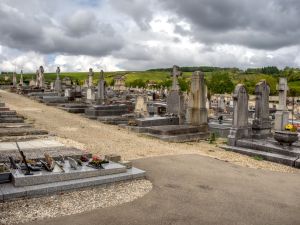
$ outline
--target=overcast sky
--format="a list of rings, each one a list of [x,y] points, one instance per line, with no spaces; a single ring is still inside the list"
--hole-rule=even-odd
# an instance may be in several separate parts
[[[299,67],[300,63],[300,0],[294,0],[0,0],[0,71],[17,71],[33,72],[42,64],[47,72],[55,71],[56,66],[61,66],[61,71],[86,71],[91,67],[96,71],[102,69],[106,71],[125,70],[141,70],[153,68],[170,67],[174,64],[181,66],[197,66],[201,65],[244,68],[274,65],[282,68],[286,66]]]

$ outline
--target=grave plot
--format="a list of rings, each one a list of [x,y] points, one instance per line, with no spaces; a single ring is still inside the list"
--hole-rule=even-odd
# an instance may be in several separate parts
[[[172,74],[173,78],[172,88],[167,98],[167,111],[164,117],[158,116],[150,117],[149,107],[143,102],[144,98],[140,98],[136,107],[136,111],[138,115],[141,115],[145,118],[137,118],[129,122],[128,126],[124,126],[128,129],[134,131],[169,142],[180,142],[195,141],[207,139],[209,135],[208,128],[208,118],[206,106],[206,87],[204,81],[204,74],[200,72],[194,72],[191,85],[191,93],[189,99],[188,105],[186,108],[184,97],[178,86],[178,77],[181,73],[178,71],[178,67],[174,65]]]
[[[131,162],[122,161],[120,156],[114,155],[108,155],[104,157],[96,156],[76,148],[66,146],[47,136],[40,138],[41,131],[35,130],[30,126],[24,123],[2,123],[0,129],[0,137],[1,141],[0,148],[0,201],[5,201],[17,198],[31,197],[63,192],[75,189],[91,187],[98,185],[127,180],[145,177],[145,171],[132,167]],[[8,141],[2,137],[16,137]],[[36,138],[28,140],[28,137],[33,137],[35,133]],[[4,103],[0,105],[4,108]],[[4,112],[11,112],[7,110]]]
[[[280,78],[278,87],[279,95],[279,106],[275,115],[275,123],[274,130],[272,130],[271,121],[269,115],[269,87],[266,81],[262,81],[257,84],[255,89],[256,93],[255,118],[250,125],[248,121],[248,95],[245,88],[242,84],[237,85],[233,95],[234,103],[234,110],[232,127],[228,139],[228,145],[221,147],[225,149],[255,157],[290,166],[300,168],[300,146],[297,129],[293,125],[289,123],[289,113],[286,106],[286,99],[288,87],[286,78]]]

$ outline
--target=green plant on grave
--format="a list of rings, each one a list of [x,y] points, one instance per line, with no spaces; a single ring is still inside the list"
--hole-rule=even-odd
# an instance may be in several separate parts
[[[264,159],[260,156],[253,156],[252,158],[258,161],[262,161]]]
[[[216,134],[214,133],[210,133],[209,142],[209,144],[211,144],[215,143],[216,139]]]

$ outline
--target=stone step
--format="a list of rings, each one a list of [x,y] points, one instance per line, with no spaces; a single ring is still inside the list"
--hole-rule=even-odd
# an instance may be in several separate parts
[[[26,128],[24,127],[28,128],[33,126],[32,125],[25,123],[0,123],[0,128],[18,128],[22,127]]]
[[[7,107],[0,107],[0,111],[8,111],[11,110]]]
[[[20,117],[0,117],[0,123],[23,123],[24,121],[24,119]]]
[[[300,149],[288,146],[282,146],[278,144],[275,142],[263,141],[255,140],[252,141],[247,139],[243,139],[241,140],[237,140],[236,145],[238,147],[240,147],[250,149],[254,149],[260,151],[272,153],[289,156],[294,157],[300,156]]]
[[[19,128],[0,128],[0,137],[9,136],[17,136],[34,135],[44,135],[48,134],[48,132],[44,130],[41,130],[33,128],[27,128],[21,127]]]
[[[248,149],[241,147],[232,146],[222,145],[220,147],[226,150],[227,150],[239,153],[250,156],[256,156],[260,157],[265,160],[269,161],[286,165],[294,167],[300,168],[300,162],[299,157],[293,157],[284,155],[256,150]]]
[[[85,114],[88,116],[97,116],[95,117],[102,116],[116,116],[120,115],[120,116],[124,114],[128,113],[128,110],[120,109],[106,109],[108,110],[104,109],[99,110],[97,109],[85,109]]]
[[[177,143],[195,141],[204,140],[208,138],[209,137],[209,133],[207,132],[198,132],[196,133],[191,133],[176,135],[159,135],[148,133],[143,133],[146,135],[152,137],[157,138],[164,141],[169,142],[175,142]]]
[[[176,135],[187,134],[203,132],[203,127],[199,126],[180,125],[166,125],[164,126],[158,126],[148,127],[147,132],[156,135],[170,135],[168,136]]]
[[[45,135],[29,135],[23,136],[25,135],[19,136],[6,136],[0,137],[0,143],[5,142],[10,142],[14,141],[12,142],[19,141],[27,141],[31,140],[40,139],[48,138],[50,136],[47,134],[43,134]]]
[[[12,110],[8,111],[0,111],[0,116],[7,115],[14,115],[15,116],[16,115],[16,111]]]
[[[16,187],[11,183],[4,184],[0,184],[0,201],[5,201],[19,198],[40,196],[53,194],[56,193],[62,193],[68,191],[77,189],[81,189],[89,187],[93,187],[105,184],[134,179],[144,178],[146,174],[145,171],[138,169],[134,167],[125,171],[127,172],[122,173],[103,176],[92,177],[88,178],[64,181],[53,183],[22,187]]]

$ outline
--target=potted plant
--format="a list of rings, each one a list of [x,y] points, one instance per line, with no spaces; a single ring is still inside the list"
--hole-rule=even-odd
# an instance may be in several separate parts
[[[11,181],[11,173],[10,171],[5,164],[1,163],[0,164],[0,184],[2,183],[6,183]]]
[[[275,131],[274,135],[274,139],[280,143],[282,145],[287,145],[291,146],[294,142],[298,141],[298,136],[297,127],[292,124],[287,124],[284,131]]]

